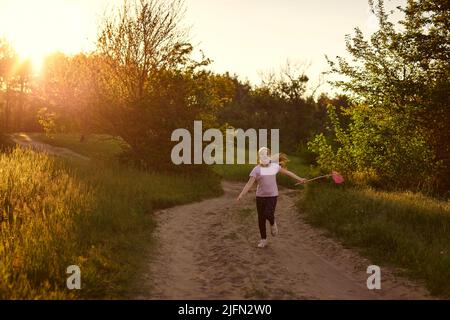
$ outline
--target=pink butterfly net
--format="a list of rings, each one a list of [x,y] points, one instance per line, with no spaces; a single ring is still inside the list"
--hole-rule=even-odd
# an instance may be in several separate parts
[[[345,181],[342,175],[335,171],[332,171],[332,172],[331,176],[333,180],[336,184],[340,184],[344,182]]]
[[[307,183],[313,181],[320,179],[326,178],[331,176],[335,184],[341,184],[345,181],[343,177],[340,173],[336,171],[332,171],[332,173],[330,174],[319,176],[314,178],[308,179],[301,183],[297,183],[296,185]]]

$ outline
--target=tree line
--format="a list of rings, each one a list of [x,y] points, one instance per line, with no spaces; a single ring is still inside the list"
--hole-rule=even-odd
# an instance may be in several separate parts
[[[81,138],[92,132],[108,134],[123,139],[128,147],[127,156],[144,165],[170,166],[171,132],[177,128],[192,129],[194,120],[202,120],[204,127],[269,128],[279,128],[283,137],[284,150],[294,152],[302,143],[304,147],[315,129],[322,125],[325,114],[325,105],[304,96],[308,79],[304,73],[289,67],[279,76],[271,75],[263,85],[255,87],[233,75],[215,73],[206,69],[211,62],[206,56],[196,60],[192,58],[193,46],[189,43],[187,30],[182,27],[184,5],[181,1],[144,1],[126,2],[115,14],[105,17],[99,31],[96,51],[89,53],[82,53],[70,56],[58,52],[45,59],[40,76],[25,83],[20,95],[29,99],[28,106],[32,109],[25,113],[16,108],[10,108],[12,98],[3,99],[1,108],[21,120],[26,114],[30,121],[17,124],[10,121],[11,116],[1,116],[8,125],[1,127],[4,132],[35,130],[39,124],[46,132],[79,132]],[[13,79],[22,79],[19,74],[1,71],[0,78],[10,89]],[[3,44],[0,48],[2,53],[1,60],[6,66],[16,55]],[[19,92],[16,87],[8,91]]]
[[[202,120],[204,127],[234,128],[279,128],[282,151],[296,153],[327,170],[340,170],[353,181],[382,187],[430,190],[444,192],[450,188],[450,170],[449,51],[450,9],[448,2],[435,0],[408,0],[406,6],[397,8],[404,16],[398,24],[390,21],[391,13],[386,12],[383,1],[368,1],[380,27],[368,40],[357,27],[354,34],[346,38],[347,50],[353,58],[350,62],[343,58],[329,59],[330,71],[346,78],[332,83],[342,94],[331,97],[324,94],[317,97],[307,90],[310,82],[305,71],[288,64],[279,73],[267,76],[257,87],[228,73],[220,74],[209,71],[207,67],[211,62],[207,57],[193,58],[194,48],[189,40],[189,31],[183,27],[184,4],[180,1],[141,0],[132,2],[127,1],[116,13],[105,17],[99,30],[96,51],[71,56],[55,54],[47,58],[38,77],[31,76],[29,63],[21,63],[10,46],[4,40],[0,45],[0,130],[4,132],[45,130],[49,132],[79,132],[81,140],[90,133],[102,133],[121,138],[127,145],[125,157],[143,165],[170,170],[171,132],[178,127],[192,130],[193,120]]]

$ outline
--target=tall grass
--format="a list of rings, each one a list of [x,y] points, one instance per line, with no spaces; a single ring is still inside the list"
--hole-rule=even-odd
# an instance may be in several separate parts
[[[431,293],[450,297],[450,202],[440,201],[417,193],[403,192],[384,192],[366,188],[360,189],[339,187],[322,184],[308,186],[307,190],[299,204],[300,211],[306,215],[307,220],[315,226],[324,227],[348,245],[361,248],[362,252],[373,259],[375,263],[389,263],[404,269],[407,274],[415,278],[424,280]]]
[[[82,262],[77,254],[79,251],[76,245],[75,230],[75,217],[89,214],[93,206],[94,196],[92,188],[74,179],[66,172],[46,156],[28,151],[16,149],[10,154],[0,154],[0,205],[1,213],[0,236],[1,240],[0,251],[0,298],[58,298],[66,296],[71,297],[71,293],[64,290],[65,267]]]
[[[0,299],[79,298],[121,298],[126,296],[129,285],[142,263],[145,253],[152,246],[152,228],[154,224],[150,214],[152,210],[220,194],[221,190],[218,178],[214,176],[175,176],[145,172],[130,168],[91,162],[77,164],[27,150],[15,149],[9,154],[0,154]],[[66,267],[75,264],[81,268],[82,289],[73,291],[66,288]]]

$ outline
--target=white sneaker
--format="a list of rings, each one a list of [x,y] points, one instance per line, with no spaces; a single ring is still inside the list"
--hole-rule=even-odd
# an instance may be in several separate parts
[[[272,225],[271,226],[271,234],[274,236],[278,235],[278,228],[276,222]]]
[[[262,248],[266,246],[267,244],[267,239],[261,239],[258,245],[259,248]]]

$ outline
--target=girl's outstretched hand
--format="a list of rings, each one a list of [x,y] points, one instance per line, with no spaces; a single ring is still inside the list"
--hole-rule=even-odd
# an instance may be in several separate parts
[[[295,185],[299,185],[304,184],[308,181],[306,180],[308,179],[302,178],[301,177]]]

